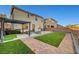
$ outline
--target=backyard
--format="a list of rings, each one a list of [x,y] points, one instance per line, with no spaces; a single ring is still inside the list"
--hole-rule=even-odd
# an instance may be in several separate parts
[[[0,44],[0,54],[34,54],[34,52],[22,42],[20,42],[22,41],[18,39],[16,40],[10,41],[5,43],[5,42],[2,44]],[[64,32],[53,32],[51,33],[50,33],[39,36],[33,37],[36,39],[51,45],[57,47],[59,46],[64,37],[66,33]],[[12,34],[8,35],[5,35],[4,37],[4,41],[13,40],[11,39],[17,38],[16,34]]]
[[[18,39],[18,40],[13,41],[4,43],[2,44],[0,44],[0,54],[33,54],[34,52],[22,42]]]
[[[53,32],[48,34],[47,34],[35,37],[34,38],[41,41],[51,45],[57,47],[59,46],[64,37],[66,33],[64,32]]]

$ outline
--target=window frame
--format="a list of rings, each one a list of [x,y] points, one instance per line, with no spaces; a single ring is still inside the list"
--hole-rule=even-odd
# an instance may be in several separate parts
[[[38,19],[36,15],[35,17],[35,21],[38,21]]]

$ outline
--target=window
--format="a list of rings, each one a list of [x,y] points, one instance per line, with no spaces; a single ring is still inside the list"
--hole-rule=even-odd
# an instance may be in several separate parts
[[[36,22],[38,20],[36,15],[35,20]]]
[[[23,27],[24,29],[28,29],[28,24],[24,24]]]
[[[29,19],[30,15],[29,12],[27,16]]]

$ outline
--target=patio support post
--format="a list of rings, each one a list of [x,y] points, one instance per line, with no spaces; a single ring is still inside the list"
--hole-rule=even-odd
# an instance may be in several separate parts
[[[30,21],[29,23],[29,34],[28,32],[30,38]]]
[[[24,24],[22,24],[22,34],[24,32],[23,27]]]
[[[4,33],[4,20],[2,18],[1,25],[1,43],[3,43],[3,41],[4,37],[3,39]]]

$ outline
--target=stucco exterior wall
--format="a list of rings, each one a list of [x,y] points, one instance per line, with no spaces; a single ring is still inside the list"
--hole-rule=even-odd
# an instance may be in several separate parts
[[[42,18],[37,16],[37,22],[35,19],[36,16],[32,14],[31,15],[30,13],[28,18],[28,13],[26,12],[21,11],[16,9],[14,9],[12,16],[11,14],[11,19],[13,14],[14,16],[13,15],[14,19],[18,20],[29,21],[31,22],[31,31],[32,29],[32,25],[35,24],[35,31],[39,31],[38,30],[43,28],[43,24],[42,20],[44,20]],[[14,24],[14,29],[22,29],[22,25],[21,24],[17,25],[19,24]],[[27,23],[27,25],[28,25],[28,24]],[[40,27],[40,28],[39,29],[39,27]]]

